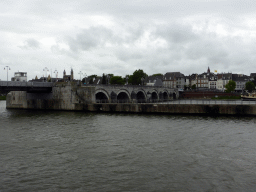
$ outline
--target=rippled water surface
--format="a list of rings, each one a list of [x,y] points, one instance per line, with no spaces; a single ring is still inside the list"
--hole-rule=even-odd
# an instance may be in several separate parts
[[[211,117],[189,116],[161,115],[122,114],[105,114],[77,112],[47,111],[12,110],[5,110],[5,101],[0,101],[0,191],[256,191],[256,130],[254,117]]]

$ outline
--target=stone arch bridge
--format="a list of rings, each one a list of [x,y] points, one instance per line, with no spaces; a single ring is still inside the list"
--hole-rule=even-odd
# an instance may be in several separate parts
[[[121,86],[119,85],[98,85],[96,86],[95,87],[95,98],[97,103],[141,103],[156,102],[167,101],[175,99],[179,97],[179,93],[177,89],[172,89],[165,87],[142,86],[126,85]]]

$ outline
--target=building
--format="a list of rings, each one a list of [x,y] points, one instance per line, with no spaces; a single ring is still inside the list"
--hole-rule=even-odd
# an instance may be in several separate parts
[[[232,74],[232,80],[235,81],[236,85],[235,91],[238,92],[242,92],[245,88],[245,86],[246,82],[250,81],[250,77],[242,74]]]
[[[169,72],[165,74],[163,78],[163,85],[164,87],[173,88],[177,88],[181,90],[184,90],[184,86],[186,85],[186,79],[188,78],[185,78],[184,74],[183,74],[179,72]]]
[[[15,72],[14,75],[15,76],[11,78],[11,81],[16,81],[27,82],[27,72]]]
[[[73,69],[71,67],[71,74],[69,75],[67,75],[65,69],[63,72],[63,81],[65,82],[69,81],[73,81],[74,79]]]
[[[196,86],[196,88],[201,89],[207,89],[209,88],[209,84],[208,73],[203,73],[199,75],[196,75],[194,81],[193,79],[193,84],[197,85]]]
[[[218,79],[217,80],[217,84],[216,89],[217,89],[224,92],[226,89],[225,87],[227,83],[231,80],[232,80],[232,73],[220,73],[222,74],[217,74]]]
[[[163,86],[163,80],[162,82],[163,76],[161,75],[157,75],[159,76],[150,76],[146,77],[144,83],[145,81],[146,86]]]
[[[210,68],[208,66],[207,72],[205,72],[201,74],[192,74],[190,77],[190,84],[191,86],[195,85],[197,89],[215,89],[219,86],[217,84],[218,78],[219,77],[215,74],[210,72]]]
[[[208,77],[208,88],[211,89],[216,89],[217,88],[217,84],[218,76],[212,73],[210,73]]]

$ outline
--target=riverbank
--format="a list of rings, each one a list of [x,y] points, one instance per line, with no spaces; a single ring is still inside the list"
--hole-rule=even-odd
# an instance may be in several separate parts
[[[216,96],[218,97],[213,97],[210,99],[219,100],[236,100],[234,99],[239,100],[241,99],[241,96]]]
[[[195,99],[174,100],[166,102],[146,103],[97,103],[91,98],[95,98],[95,91],[89,89],[81,90],[84,92],[80,95],[74,90],[70,91],[69,87],[61,87],[61,90],[54,90],[53,93],[47,94],[33,94],[19,91],[15,92],[11,92],[7,95],[6,102],[6,108],[13,109],[49,110],[76,111],[97,112],[122,113],[152,113],[183,114],[197,114],[201,115],[205,114],[212,115],[256,115],[256,102],[237,100],[227,100]]]

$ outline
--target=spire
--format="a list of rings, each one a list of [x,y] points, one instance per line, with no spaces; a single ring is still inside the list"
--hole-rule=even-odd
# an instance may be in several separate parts
[[[210,68],[208,67],[207,73],[211,74],[210,73]]]
[[[71,67],[71,80],[73,80],[74,79],[73,70]]]

